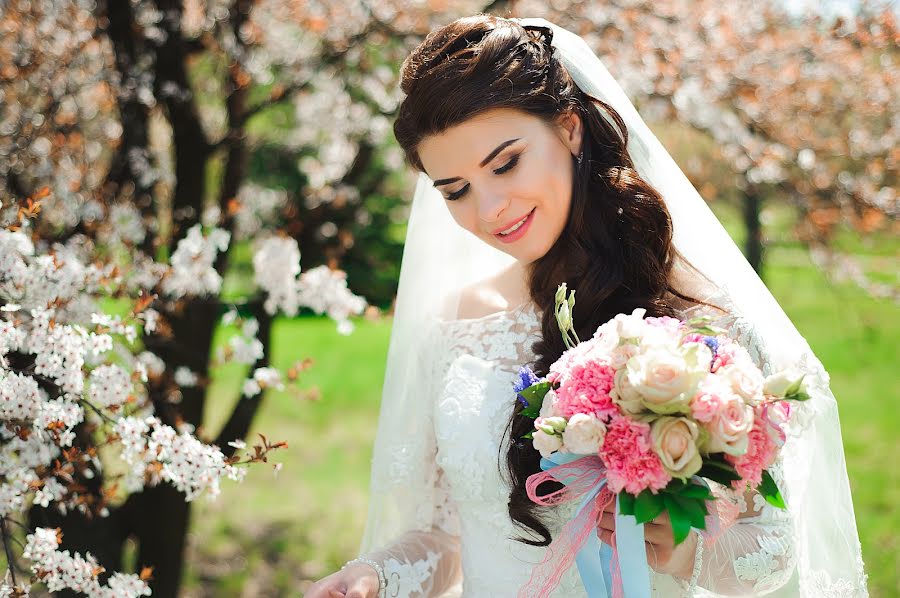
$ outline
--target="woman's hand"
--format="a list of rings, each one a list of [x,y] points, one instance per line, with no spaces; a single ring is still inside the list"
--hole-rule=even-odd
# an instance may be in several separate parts
[[[692,575],[697,542],[697,532],[692,529],[687,537],[681,544],[675,545],[671,523],[668,513],[664,511],[660,516],[649,522],[644,524],[645,545],[648,563],[655,571],[689,580]],[[602,543],[613,545],[612,535],[615,530],[615,500],[604,508],[598,521],[597,534]]]
[[[305,598],[376,598],[378,593],[379,585],[378,575],[373,568],[363,563],[355,563],[316,582],[305,594]]]

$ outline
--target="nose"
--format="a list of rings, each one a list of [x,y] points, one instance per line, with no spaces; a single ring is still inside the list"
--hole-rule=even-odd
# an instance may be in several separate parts
[[[479,198],[478,205],[478,214],[481,221],[490,224],[495,224],[509,204],[509,202],[505,195],[497,193],[485,194]]]

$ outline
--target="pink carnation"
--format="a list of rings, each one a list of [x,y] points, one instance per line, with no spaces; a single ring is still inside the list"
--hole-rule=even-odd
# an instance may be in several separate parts
[[[560,361],[565,358],[564,368],[558,369],[560,387],[556,390],[558,410],[567,418],[577,413],[594,414],[604,420],[620,412],[610,396],[614,383],[615,370],[609,365],[608,356],[591,351],[590,340],[566,352]],[[582,353],[575,350],[584,345],[588,345]],[[556,369],[557,364],[553,364],[551,371]]]
[[[610,490],[617,493],[623,489],[631,494],[636,495],[648,488],[654,493],[666,487],[671,479],[666,472],[660,459],[652,449],[649,424],[632,420],[626,417],[615,417],[607,427],[606,435],[599,454],[607,468],[607,477]]]
[[[747,482],[753,487],[758,486],[761,481],[762,471],[771,465],[777,457],[779,447],[768,430],[770,424],[761,417],[760,410],[757,408],[757,415],[753,427],[748,436],[748,448],[745,454],[739,456],[725,455],[726,460],[733,464],[736,470],[743,480],[737,480],[732,484],[735,489],[742,489]]]
[[[592,340],[582,342],[567,350],[549,367],[548,379],[554,378],[558,381],[565,377],[574,364],[584,359],[587,354],[594,350],[596,343]]]
[[[684,344],[689,343],[704,343],[705,336],[701,334],[697,333],[690,333],[684,337],[683,342]]]

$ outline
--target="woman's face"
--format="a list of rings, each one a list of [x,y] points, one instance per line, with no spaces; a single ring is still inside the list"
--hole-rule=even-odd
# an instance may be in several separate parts
[[[458,224],[485,242],[507,253],[525,264],[538,260],[550,249],[562,233],[569,214],[573,183],[572,156],[579,153],[582,133],[580,118],[573,114],[564,115],[555,126],[540,118],[518,110],[505,108],[490,110],[421,141],[417,149],[424,169],[444,198],[453,217]]]

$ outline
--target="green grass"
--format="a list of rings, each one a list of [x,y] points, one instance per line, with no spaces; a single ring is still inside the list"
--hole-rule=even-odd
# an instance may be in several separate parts
[[[226,484],[218,501],[197,503],[189,550],[186,596],[296,596],[306,584],[339,566],[355,553],[365,518],[369,462],[391,321],[361,321],[356,332],[347,338],[336,335],[334,323],[314,317],[276,322],[273,351],[276,364],[286,366],[298,358],[313,357],[316,365],[302,376],[304,388],[318,387],[323,399],[314,402],[271,391],[266,398],[253,429],[275,440],[288,440],[289,448],[274,455],[285,466],[277,478],[267,465],[253,467],[244,484]],[[900,596],[896,571],[900,570],[900,470],[893,463],[900,413],[896,368],[900,323],[894,303],[869,297],[853,286],[833,286],[810,263],[804,251],[790,244],[779,245],[768,251],[767,283],[831,374],[833,390],[838,400],[849,473],[872,598]],[[236,396],[242,374],[238,367],[218,371],[206,426],[209,432],[219,428]]]

